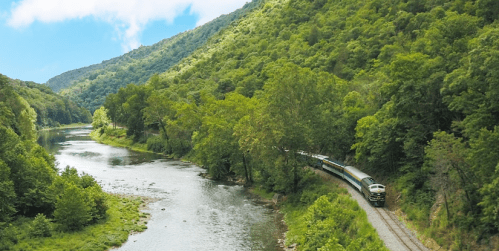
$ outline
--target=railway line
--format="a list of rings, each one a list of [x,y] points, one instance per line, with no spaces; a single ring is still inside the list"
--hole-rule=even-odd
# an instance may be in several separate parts
[[[360,207],[366,212],[369,221],[377,231],[380,237],[384,242],[387,248],[393,251],[425,251],[430,250],[423,245],[410,230],[405,227],[397,218],[396,216],[384,207],[376,207],[369,203],[359,191],[352,185],[339,177],[332,175],[328,172],[314,168],[311,169],[326,181],[336,183],[341,187],[346,188],[353,198],[358,202]]]
[[[392,213],[388,212],[386,208],[381,208],[373,207],[373,210],[378,214],[380,218],[385,224],[393,235],[397,238],[402,245],[410,251],[424,251],[429,250],[422,245],[412,233],[408,231],[404,226],[403,228],[400,222]]]

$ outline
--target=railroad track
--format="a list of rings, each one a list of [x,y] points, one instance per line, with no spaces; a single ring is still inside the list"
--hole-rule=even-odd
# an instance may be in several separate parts
[[[389,212],[384,208],[373,207],[373,208],[384,222],[389,229],[404,246],[410,251],[426,251],[429,250],[418,241],[413,240],[417,239],[413,234],[403,227],[402,227],[400,222],[394,215]]]

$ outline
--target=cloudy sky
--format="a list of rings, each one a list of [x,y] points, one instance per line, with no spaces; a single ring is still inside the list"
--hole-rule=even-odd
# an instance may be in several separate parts
[[[241,7],[250,0],[16,0],[0,0],[0,73],[12,78],[43,83],[49,79],[66,71],[94,64],[123,54],[142,45],[150,45],[186,30],[192,29],[209,21],[223,14],[227,14]]]

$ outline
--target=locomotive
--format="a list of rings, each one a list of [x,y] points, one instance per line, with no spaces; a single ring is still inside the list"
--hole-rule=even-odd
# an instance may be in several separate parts
[[[376,182],[373,178],[354,167],[346,165],[339,161],[333,160],[327,157],[328,156],[313,154],[311,155],[304,152],[300,152],[298,153],[306,157],[308,163],[314,167],[323,170],[333,173],[344,179],[354,186],[368,201],[376,206],[383,207],[385,203],[386,192],[385,191],[385,186]]]

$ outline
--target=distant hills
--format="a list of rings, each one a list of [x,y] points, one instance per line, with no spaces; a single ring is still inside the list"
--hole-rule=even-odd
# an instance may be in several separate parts
[[[55,93],[48,87],[44,85],[29,81],[15,80],[7,77],[7,83],[13,87],[14,91],[27,101],[30,106],[34,109],[37,115],[36,125],[41,128],[46,127],[55,127],[63,124],[82,123],[90,123],[92,119],[90,112],[86,109],[77,105],[77,104],[67,98]]]
[[[90,66],[66,72],[48,80],[46,84],[53,90],[69,98],[92,112],[102,105],[106,96],[111,93],[116,93],[119,88],[131,83],[138,84],[143,84],[154,74],[161,73],[169,69],[202,45],[212,36],[229,25],[233,21],[238,19],[256,6],[260,0],[254,0],[243,7],[227,15],[223,15],[208,23],[192,30],[181,33],[173,37],[165,39],[151,46],[143,46],[121,56]]]

